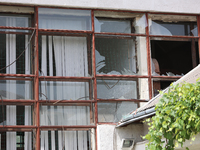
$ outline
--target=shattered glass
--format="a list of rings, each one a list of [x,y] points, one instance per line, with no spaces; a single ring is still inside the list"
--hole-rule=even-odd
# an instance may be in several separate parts
[[[196,17],[192,16],[187,16],[169,15],[149,15],[149,24],[150,34],[153,35],[161,35],[174,36],[172,35],[181,36],[198,36],[197,26]]]
[[[137,81],[133,81],[117,80],[97,80],[97,98],[102,99],[137,99]]]
[[[111,103],[98,103],[98,121],[101,122],[119,122],[122,117],[127,115],[129,113],[134,110],[138,107],[136,103],[132,102],[115,102]]]

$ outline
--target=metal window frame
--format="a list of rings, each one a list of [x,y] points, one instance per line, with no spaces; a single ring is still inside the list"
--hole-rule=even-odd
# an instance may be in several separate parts
[[[8,100],[4,99],[1,101],[5,104],[24,105],[34,105],[34,110],[36,114],[34,121],[32,126],[0,126],[0,131],[31,131],[36,130],[36,142],[35,149],[40,150],[40,131],[44,130],[67,129],[72,129],[76,130],[81,129],[95,129],[95,134],[96,150],[97,150],[97,124],[117,124],[115,123],[106,123],[98,122],[98,113],[97,102],[114,102],[123,101],[142,102],[146,102],[149,100],[129,99],[122,100],[116,99],[97,99],[97,79],[105,78],[114,79],[126,79],[130,80],[134,78],[144,78],[148,79],[149,93],[149,99],[153,98],[152,97],[152,79],[157,78],[164,80],[176,80],[180,78],[175,76],[153,76],[151,72],[151,59],[150,42],[150,38],[156,37],[165,38],[198,39],[199,58],[200,60],[200,15],[196,14],[161,13],[157,12],[144,12],[132,11],[114,10],[92,9],[71,8],[40,6],[33,6],[35,10],[34,15],[34,22],[33,20],[34,27],[29,27],[25,28],[21,27],[16,27],[0,26],[0,29],[30,30],[31,31],[35,30],[34,40],[33,45],[35,46],[34,49],[35,57],[33,65],[34,65],[34,73],[30,75],[20,74],[0,74],[0,78],[5,79],[6,76],[8,79],[14,77],[19,77],[13,79],[17,80],[21,80],[26,77],[33,78],[34,84],[34,100]],[[68,81],[85,81],[87,82],[92,81],[93,86],[92,90],[93,94],[89,100],[64,100],[60,103],[81,104],[94,104],[95,110],[94,112],[95,116],[95,125],[83,126],[40,126],[40,113],[39,115],[40,104],[44,104],[48,102],[43,100],[39,100],[39,81],[45,79],[51,81],[55,80]],[[47,76],[39,76],[39,56],[38,37],[39,33],[43,33],[52,35],[52,32],[61,33],[73,34],[74,33],[87,34],[91,34],[92,40],[92,73],[92,77],[69,77]],[[102,75],[96,74],[95,57],[95,35],[130,36],[139,36],[146,37],[146,39],[148,75]],[[75,30],[43,29],[38,29],[38,8],[49,8],[70,9],[87,10],[91,10],[91,16],[92,30],[90,31]],[[103,11],[127,12],[136,13],[144,13],[147,21],[146,32],[145,34],[136,34],[132,33],[128,34],[123,33],[95,32],[94,27],[94,10]],[[197,20],[198,36],[175,36],[153,35],[149,35],[149,31],[148,14],[158,14],[175,15],[196,16]],[[1,33],[10,34],[21,34],[18,32],[11,32],[1,31]],[[51,105],[58,100],[50,100],[47,105]],[[5,4],[5,6],[15,6],[10,4]],[[31,34],[29,33],[20,33],[23,34]],[[15,5],[17,6],[25,6],[23,5]]]

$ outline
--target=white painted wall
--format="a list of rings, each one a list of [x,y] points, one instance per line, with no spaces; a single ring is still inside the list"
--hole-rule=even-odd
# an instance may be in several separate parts
[[[145,134],[144,133],[145,130],[143,124],[131,124],[133,125],[129,125],[125,127],[123,127],[115,128],[115,125],[99,125],[97,126],[98,146],[98,150],[121,150],[122,139],[125,138],[134,138],[135,140],[135,142],[141,142],[143,139],[140,137]]]
[[[0,2],[5,3],[9,3],[9,4],[13,3],[20,4],[41,5],[58,6],[65,7],[69,7],[90,8],[111,9],[121,10],[125,10],[146,11],[152,11],[163,12],[192,13],[196,13],[196,14],[200,13],[200,9],[199,8],[200,4],[200,0],[0,0]]]

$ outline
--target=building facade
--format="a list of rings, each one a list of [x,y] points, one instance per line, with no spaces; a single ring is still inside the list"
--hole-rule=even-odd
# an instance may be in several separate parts
[[[122,138],[135,138],[137,142],[142,141],[141,136],[147,132],[145,125],[140,123],[121,128],[115,128],[117,122],[127,114],[145,103],[157,94],[157,91],[163,89],[199,64],[199,54],[200,22],[199,9],[200,3],[196,0],[188,2],[155,0],[150,2],[146,0],[138,2],[129,0],[125,1],[90,1],[86,0],[72,1],[41,1],[33,0],[29,2],[22,0],[0,0],[0,95],[1,99],[0,114],[0,148],[8,150],[28,150],[32,149],[39,150],[62,150],[120,150]]]

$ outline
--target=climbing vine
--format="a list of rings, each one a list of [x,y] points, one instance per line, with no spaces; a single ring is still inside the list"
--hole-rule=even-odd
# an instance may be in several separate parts
[[[149,126],[149,130],[148,134],[143,137],[150,141],[147,145],[146,150],[174,150],[180,144],[182,148],[184,141],[191,139],[194,140],[197,133],[200,132],[200,81],[195,83],[186,83],[178,84],[174,85],[174,84],[170,85],[168,92],[164,93],[161,92],[162,96],[155,108],[156,112],[156,115],[150,119],[145,120]],[[185,148],[188,150],[190,148]]]

